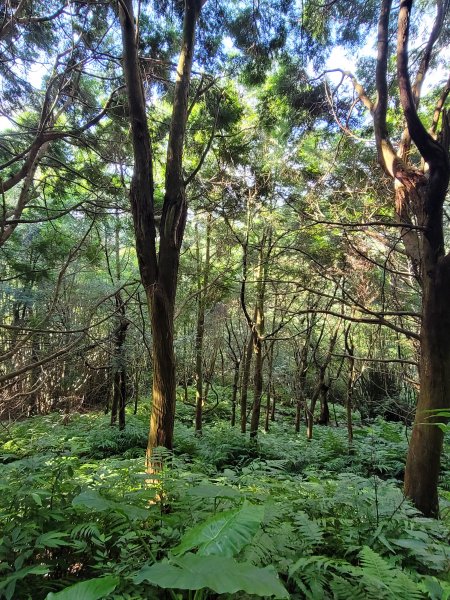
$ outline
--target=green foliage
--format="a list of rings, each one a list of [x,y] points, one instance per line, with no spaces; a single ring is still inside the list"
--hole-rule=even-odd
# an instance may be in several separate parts
[[[55,597],[79,597],[82,589],[115,583],[110,599],[161,597],[161,587],[176,595],[195,590],[197,600],[209,594],[226,593],[237,599],[255,595],[286,597],[286,588],[293,599],[402,598],[448,599],[449,535],[445,522],[422,518],[403,496],[395,473],[405,457],[406,439],[402,426],[377,420],[369,427],[356,427],[354,446],[349,453],[345,428],[316,428],[315,438],[308,443],[303,435],[293,435],[291,422],[274,423],[270,434],[261,434],[257,445],[223,422],[206,426],[202,438],[195,437],[190,426],[177,424],[175,454],[150,485],[143,471],[143,449],[133,445],[147,426],[147,411],[129,416],[129,428],[122,432],[110,427],[105,415],[76,415],[64,426],[59,415],[32,418],[2,430],[0,445],[2,468],[0,483],[0,597],[40,600]],[[140,458],[126,458],[129,448],[140,452]],[[448,486],[449,474],[444,468],[443,485]],[[444,489],[443,516],[447,516]]]

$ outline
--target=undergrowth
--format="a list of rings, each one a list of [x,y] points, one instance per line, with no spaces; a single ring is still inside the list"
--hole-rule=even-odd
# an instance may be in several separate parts
[[[289,415],[271,426],[271,433],[260,432],[257,445],[224,422],[211,420],[198,438],[189,423],[189,409],[180,405],[174,456],[166,457],[166,469],[150,482],[143,472],[143,450],[147,442],[148,412],[127,416],[127,427],[121,432],[109,426],[107,416],[98,414],[73,415],[68,422],[55,414],[1,427],[0,439],[0,597],[24,599],[116,599],[216,597],[243,598],[258,596],[290,597],[294,599],[400,599],[429,598],[439,600],[450,598],[450,551],[449,542],[450,472],[443,469],[441,495],[442,521],[422,518],[402,495],[400,483],[407,445],[407,433],[402,425],[377,420],[368,427],[356,427],[354,444],[349,452],[345,427],[316,427],[314,440],[307,442],[303,432],[295,436]]]

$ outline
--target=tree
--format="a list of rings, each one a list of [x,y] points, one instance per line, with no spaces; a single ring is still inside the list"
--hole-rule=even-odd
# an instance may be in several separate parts
[[[157,252],[154,202],[152,150],[147,120],[143,78],[139,63],[138,47],[139,37],[137,32],[132,0],[122,0],[119,4],[119,13],[122,33],[123,53],[123,66],[128,102],[134,158],[134,169],[130,192],[130,197],[136,240],[136,247],[141,279],[146,294],[152,327],[153,345],[153,377],[152,408],[147,456],[147,467],[151,468],[152,450],[160,445],[172,450],[175,412],[176,388],[175,356],[173,347],[174,327],[174,312],[180,251],[187,216],[186,180],[183,174],[183,150],[188,112],[189,88],[194,50],[196,24],[205,0],[186,0],[185,5],[180,57],[178,63],[167,152],[165,180],[165,192],[159,231],[159,248]]]
[[[378,25],[378,50],[376,72],[377,99],[374,103],[354,76],[347,73],[360,100],[372,115],[379,163],[395,185],[395,209],[398,221],[402,228],[402,240],[414,273],[422,292],[422,317],[420,331],[420,391],[414,426],[409,448],[405,473],[405,493],[426,516],[438,516],[438,495],[437,490],[443,434],[439,427],[433,425],[437,420],[432,412],[450,408],[450,306],[447,300],[450,292],[450,256],[445,250],[443,220],[443,208],[450,176],[449,150],[450,134],[449,118],[443,107],[450,90],[448,83],[444,88],[435,107],[429,132],[424,126],[418,112],[423,82],[426,75],[448,11],[448,4],[438,0],[436,19],[428,40],[423,49],[413,85],[411,82],[408,47],[413,0],[402,0],[398,17],[397,40],[397,75],[399,90],[399,101],[405,123],[405,127],[397,151],[391,141],[387,121],[389,95],[388,76],[389,44],[389,28],[392,4],[391,0],[383,0]],[[441,120],[441,132],[437,135],[438,121]],[[418,151],[418,156],[413,154],[412,142]]]

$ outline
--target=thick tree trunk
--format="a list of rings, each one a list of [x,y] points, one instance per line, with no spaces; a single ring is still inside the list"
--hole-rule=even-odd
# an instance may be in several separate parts
[[[173,434],[175,414],[176,384],[176,368],[173,344],[173,317],[174,303],[159,289],[155,289],[151,297],[151,316],[153,340],[153,375],[152,398],[152,411],[150,421],[150,429],[147,453],[147,470],[159,469],[157,464],[153,464],[151,458],[153,449],[161,446],[171,450],[173,446]]]
[[[439,258],[435,268],[428,272],[424,282],[421,337],[420,376],[420,391],[413,430],[410,442],[405,472],[405,495],[412,499],[417,508],[427,516],[437,517],[439,508],[438,499],[438,481],[443,438],[443,433],[439,427],[433,424],[445,420],[441,417],[433,417],[433,411],[450,409],[450,256]]]
[[[401,232],[405,250],[411,263],[416,278],[422,289],[422,320],[420,336],[420,390],[414,426],[405,469],[405,493],[426,516],[438,515],[438,497],[437,488],[442,442],[442,433],[429,417],[430,411],[450,408],[450,348],[449,257],[445,255],[445,245],[443,225],[443,206],[447,192],[450,174],[449,152],[450,138],[450,125],[448,114],[442,110],[447,91],[436,104],[431,131],[426,130],[417,112],[423,83],[431,61],[436,42],[444,28],[448,7],[444,2],[437,2],[436,18],[427,41],[423,46],[414,84],[411,86],[408,50],[409,32],[413,0],[401,0],[398,15],[397,46],[397,74],[400,103],[406,125],[397,153],[390,141],[386,119],[389,100],[388,74],[389,44],[390,35],[389,26],[392,0],[383,0],[378,25],[378,50],[376,74],[377,101],[373,103],[353,76],[352,81],[359,98],[372,114],[379,162],[383,169],[395,182],[395,209],[400,224],[405,225]],[[410,143],[415,144],[422,159],[422,169],[409,165]],[[436,137],[437,125],[442,116],[442,132]]]

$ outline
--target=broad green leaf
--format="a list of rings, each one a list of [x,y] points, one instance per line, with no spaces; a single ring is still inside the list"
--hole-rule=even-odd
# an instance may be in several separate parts
[[[32,497],[34,501],[38,506],[42,506],[42,500],[38,493],[31,493],[31,497]]]
[[[107,576],[105,577],[95,578],[78,583],[64,589],[59,592],[53,593],[52,592],[47,595],[45,600],[99,600],[103,598],[114,591],[119,582],[119,578],[115,576]]]
[[[417,552],[417,551],[422,552],[426,550],[429,545],[423,541],[412,539],[396,539],[391,541],[392,543],[403,548],[410,549]]]
[[[172,550],[173,555],[181,555],[190,550],[198,548],[198,555],[208,555],[235,556],[251,541],[259,527],[264,515],[264,506],[246,504],[241,508],[219,513],[189,530],[183,537],[179,545]]]
[[[195,590],[208,588],[219,594],[232,594],[240,591],[265,597],[270,596],[277,598],[289,598],[289,594],[279,580],[276,571],[272,566],[263,568],[259,568],[247,563],[237,563],[233,558],[220,556],[205,556],[189,553],[179,558],[174,559],[170,562],[165,561],[148,566],[144,566],[134,578],[136,584],[146,581],[163,588]]]

